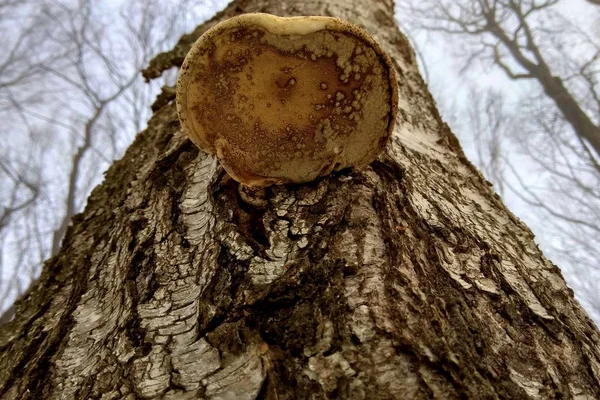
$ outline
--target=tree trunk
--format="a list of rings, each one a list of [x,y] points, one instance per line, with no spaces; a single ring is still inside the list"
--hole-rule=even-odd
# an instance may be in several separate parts
[[[269,188],[267,207],[258,209],[238,199],[237,184],[226,176],[214,158],[199,151],[181,134],[170,90],[160,97],[147,130],[140,133],[122,160],[110,167],[104,183],[92,192],[85,212],[75,217],[59,254],[47,262],[39,280],[19,302],[15,318],[0,329],[0,398],[5,399],[149,399],[304,399],[555,398],[600,399],[600,334],[568,290],[560,271],[541,254],[530,231],[506,209],[484,178],[465,158],[455,136],[442,121],[417,69],[413,52],[394,21],[392,0],[238,1],[180,41],[173,51],[160,55],[145,73],[150,78],[181,62],[194,39],[217,22],[243,12],[268,12],[280,15],[332,15],[356,22],[372,34],[394,59],[399,78],[400,112],[393,138],[384,155],[365,169],[338,173],[310,184]]]
[[[600,126],[596,126],[592,120],[583,110],[572,95],[569,92],[560,78],[552,76],[549,68],[539,68],[535,73],[546,94],[552,99],[563,116],[572,127],[577,135],[584,141],[588,142],[598,156],[600,156]]]

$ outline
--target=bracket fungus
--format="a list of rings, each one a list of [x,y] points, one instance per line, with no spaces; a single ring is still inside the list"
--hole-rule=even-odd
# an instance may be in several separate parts
[[[178,77],[176,93],[178,113],[183,130],[198,147],[217,156],[230,176],[245,185],[259,187],[275,184],[308,182],[335,170],[368,165],[383,150],[391,134],[397,113],[398,101],[396,73],[391,61],[378,44],[362,29],[348,22],[335,18],[314,16],[285,18],[266,14],[243,14],[220,23],[203,34],[195,43],[185,59]]]

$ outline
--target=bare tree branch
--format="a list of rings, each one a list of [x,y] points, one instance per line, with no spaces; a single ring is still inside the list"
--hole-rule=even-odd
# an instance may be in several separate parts
[[[498,40],[514,62],[527,72],[515,73],[503,60],[498,46],[492,47],[493,61],[512,79],[535,79],[542,87],[572,127],[575,133],[590,144],[596,154],[600,154],[600,128],[593,121],[565,86],[561,78],[553,74],[545,57],[539,47],[529,21],[533,14],[546,10],[556,4],[558,0],[526,1],[507,0],[503,2],[482,0],[463,0],[455,2],[440,0],[427,0],[415,5],[409,1],[409,7],[419,19],[421,28],[429,30],[461,35],[476,36],[490,35]],[[515,25],[512,30],[510,24]]]

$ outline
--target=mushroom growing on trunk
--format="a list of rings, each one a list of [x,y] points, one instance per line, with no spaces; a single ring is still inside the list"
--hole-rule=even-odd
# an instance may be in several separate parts
[[[311,16],[286,18],[265,14],[244,14],[222,22],[206,32],[198,39],[184,61],[177,83],[177,108],[183,130],[195,144],[205,151],[216,155],[231,177],[248,186],[263,187],[275,184],[306,182],[347,167],[362,167],[373,161],[385,146],[392,132],[398,105],[396,72],[389,58],[375,41],[362,29],[348,22],[336,18]]]

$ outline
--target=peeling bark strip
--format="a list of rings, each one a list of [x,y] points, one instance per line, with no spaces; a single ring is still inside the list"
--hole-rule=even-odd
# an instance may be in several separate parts
[[[424,399],[435,398],[510,399],[600,399],[600,335],[567,288],[559,270],[542,256],[529,230],[506,209],[482,177],[464,157],[457,140],[441,120],[432,99],[418,73],[412,50],[394,22],[392,1],[271,2],[246,0],[235,2],[153,63],[145,76],[153,77],[180,61],[195,37],[218,21],[242,12],[269,12],[280,15],[330,15],[350,20],[368,30],[394,59],[398,71],[401,105],[393,141],[385,155],[362,171],[342,171],[311,184],[268,188],[266,207],[256,208],[240,200],[237,183],[227,177],[213,158],[198,151],[181,133],[174,107],[163,97],[146,131],[141,132],[123,159],[111,166],[104,183],[93,191],[85,212],[76,217],[59,254],[47,262],[40,279],[19,304],[15,319],[0,329],[0,398],[5,399],[334,399]]]

